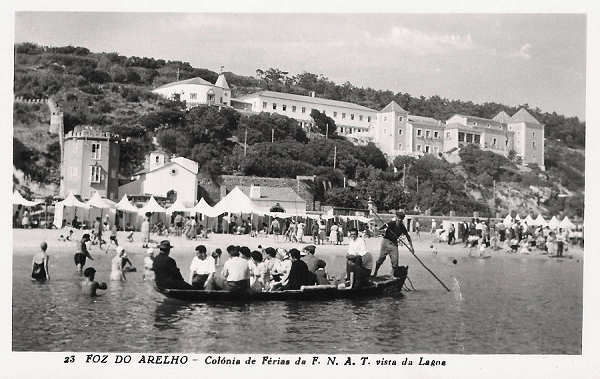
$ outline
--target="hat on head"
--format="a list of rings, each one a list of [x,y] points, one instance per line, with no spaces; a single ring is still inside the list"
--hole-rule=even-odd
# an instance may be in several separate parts
[[[125,250],[124,249],[122,246],[118,246],[116,249],[116,253],[119,255],[124,255]]]
[[[85,233],[84,235],[83,233],[82,239],[89,239],[90,237],[91,236],[87,233]]]
[[[174,247],[174,246],[171,245],[169,240],[165,240],[161,241],[158,247],[162,250],[165,249],[170,249]]]
[[[402,219],[405,217],[405,213],[402,211],[396,211],[395,214],[397,218]]]

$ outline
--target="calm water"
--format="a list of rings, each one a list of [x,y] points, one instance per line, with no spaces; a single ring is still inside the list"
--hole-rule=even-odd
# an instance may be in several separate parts
[[[385,298],[352,301],[346,300],[313,303],[305,302],[276,302],[249,304],[190,304],[166,299],[141,280],[141,273],[130,273],[126,283],[108,282],[109,288],[102,296],[92,299],[79,294],[79,277],[75,274],[71,256],[51,257],[52,282],[45,284],[32,283],[29,279],[32,256],[15,256],[13,260],[13,351],[86,351],[280,353],[450,353],[481,354],[506,353],[533,354],[581,354],[582,320],[582,261],[567,258],[561,262],[543,257],[498,257],[484,260],[461,257],[455,266],[448,258],[425,256],[424,261],[452,288],[449,294],[413,259],[405,257],[410,266],[409,275],[417,291],[407,292],[403,298]],[[93,263],[99,280],[108,280],[111,257],[92,253],[97,259]],[[329,270],[341,272],[343,260],[339,257],[327,257]],[[142,267],[143,254],[130,254],[135,266]],[[175,255],[178,265],[187,269],[190,260]]]

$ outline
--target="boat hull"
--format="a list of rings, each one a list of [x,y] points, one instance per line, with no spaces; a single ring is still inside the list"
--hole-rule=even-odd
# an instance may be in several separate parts
[[[315,301],[339,299],[367,298],[385,296],[397,296],[401,295],[402,288],[406,279],[408,267],[404,266],[399,269],[399,277],[381,277],[373,278],[373,285],[366,287],[359,288],[339,289],[334,286],[307,286],[299,290],[278,291],[270,292],[251,293],[243,292],[240,293],[225,291],[187,290],[155,288],[157,291],[167,297],[184,301],[193,302],[240,302],[271,301]]]

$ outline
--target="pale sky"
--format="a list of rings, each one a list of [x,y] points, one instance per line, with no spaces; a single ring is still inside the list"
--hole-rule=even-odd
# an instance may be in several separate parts
[[[533,15],[389,14],[286,14],[142,13],[33,13],[16,13],[15,34],[16,43],[25,41],[54,46],[73,45],[84,46],[95,52],[116,52],[128,56],[132,55],[186,61],[196,67],[217,71],[222,64],[227,71],[243,75],[255,75],[256,68],[276,67],[294,74],[306,71],[324,75],[339,84],[348,81],[354,85],[405,92],[415,96],[435,95],[479,103],[492,101],[514,106],[527,103],[547,111],[585,119],[586,73],[586,19],[584,15],[565,15],[557,14]]]

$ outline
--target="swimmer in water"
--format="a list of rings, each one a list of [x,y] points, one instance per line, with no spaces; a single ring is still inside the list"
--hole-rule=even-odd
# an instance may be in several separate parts
[[[96,271],[93,267],[88,267],[90,268],[85,269],[84,274],[85,279],[81,282],[82,293],[89,296],[93,297],[98,296],[96,292],[97,289],[106,290],[107,286],[105,282],[99,283],[94,280],[95,275]]]

